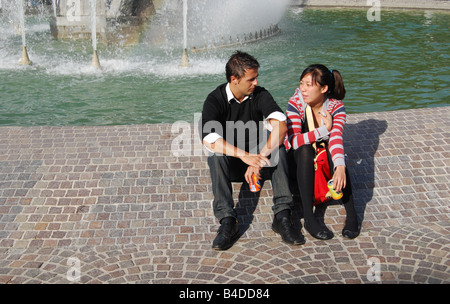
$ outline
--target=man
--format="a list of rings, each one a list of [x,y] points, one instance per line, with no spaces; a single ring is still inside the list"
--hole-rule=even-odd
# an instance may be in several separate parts
[[[237,214],[234,208],[231,181],[246,181],[250,186],[253,182],[251,177],[253,173],[259,180],[269,174],[272,183],[274,204],[273,209],[275,215],[272,229],[281,235],[282,239],[289,244],[299,245],[305,242],[304,238],[300,231],[295,231],[291,218],[292,198],[288,183],[286,153],[283,143],[287,129],[286,122],[286,117],[269,92],[258,85],[257,81],[259,65],[258,61],[249,54],[238,51],[230,57],[226,67],[227,83],[221,85],[208,95],[204,103],[202,114],[202,142],[213,154],[208,157],[214,197],[213,206],[214,213],[221,225],[211,247],[216,250],[225,250],[231,247],[239,232],[237,221]],[[264,127],[270,132],[270,136],[264,136]]]

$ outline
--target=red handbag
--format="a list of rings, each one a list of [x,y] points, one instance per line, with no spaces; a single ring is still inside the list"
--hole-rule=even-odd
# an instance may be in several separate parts
[[[326,147],[320,147],[316,149],[316,156],[314,160],[315,174],[314,197],[314,204],[312,205],[317,205],[328,201],[332,199],[332,197],[328,187],[328,181],[332,178],[330,168]]]
[[[316,151],[316,155],[314,159],[315,176],[314,185],[314,206],[328,201],[332,199],[331,192],[330,194],[328,186],[328,182],[332,177],[328,156],[327,150],[324,143],[319,143],[317,148],[317,144],[315,141],[312,145]],[[307,104],[306,109],[306,113],[309,131],[313,131],[315,128],[311,109]]]

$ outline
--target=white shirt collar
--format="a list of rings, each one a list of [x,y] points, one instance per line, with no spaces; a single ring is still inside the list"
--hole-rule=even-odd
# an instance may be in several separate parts
[[[237,103],[242,103],[244,101],[249,98],[249,96],[245,96],[245,97],[242,101],[242,102],[241,102],[235,98],[230,88],[230,83],[227,83],[226,88],[227,99],[228,103],[232,103],[230,102],[234,99]]]

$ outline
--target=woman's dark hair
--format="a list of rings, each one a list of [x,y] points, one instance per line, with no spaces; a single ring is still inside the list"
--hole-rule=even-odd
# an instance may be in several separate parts
[[[311,74],[312,79],[313,83],[316,83],[322,86],[328,85],[327,97],[342,100],[345,98],[346,91],[344,85],[342,77],[339,71],[335,70],[330,70],[325,66],[321,64],[313,64],[306,68],[301,75],[300,82],[306,75]]]
[[[252,56],[244,52],[236,51],[230,58],[226,65],[226,77],[228,82],[231,82],[231,76],[236,76],[234,77],[240,78],[245,75],[245,70],[250,69],[258,69],[260,66],[257,60]]]

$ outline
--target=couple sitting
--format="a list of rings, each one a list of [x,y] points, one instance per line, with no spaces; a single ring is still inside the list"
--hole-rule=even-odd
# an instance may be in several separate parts
[[[249,54],[238,51],[230,57],[226,65],[227,83],[221,85],[208,95],[203,105],[202,118],[202,141],[206,148],[213,153],[208,159],[214,196],[213,207],[214,213],[221,225],[212,246],[216,250],[227,250],[239,236],[237,214],[234,207],[232,181],[245,181],[251,186],[254,182],[252,175],[259,179],[271,178],[273,193],[273,204],[274,220],[271,228],[287,243],[295,245],[305,244],[305,240],[301,232],[294,227],[291,218],[293,200],[289,186],[288,167],[288,152],[296,165],[296,176],[303,208],[303,215],[306,229],[313,237],[324,240],[332,238],[334,233],[321,225],[313,213],[314,193],[314,163],[315,151],[311,143],[323,141],[327,142],[333,165],[334,190],[343,192],[342,202],[347,213],[345,226],[342,232],[344,237],[355,238],[360,233],[353,201],[349,175],[345,165],[342,135],[346,118],[343,101],[345,90],[339,71],[331,71],[322,65],[312,65],[302,73],[299,87],[289,102],[286,116],[268,91],[258,85],[257,81],[259,65],[258,61]],[[307,104],[312,110],[315,129],[307,133],[305,121],[305,108]],[[263,126],[271,133],[266,137],[259,122],[264,122]]]

